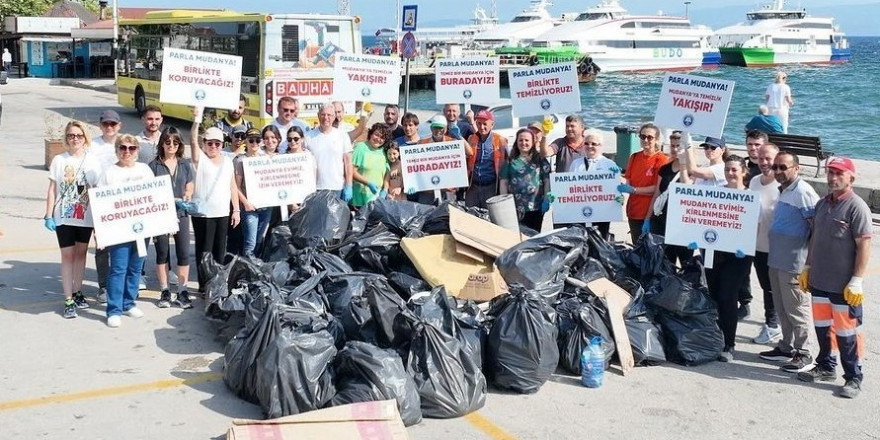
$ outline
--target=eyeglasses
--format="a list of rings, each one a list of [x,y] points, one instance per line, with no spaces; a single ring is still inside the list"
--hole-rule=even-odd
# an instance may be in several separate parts
[[[241,133],[237,133],[233,135],[235,139],[241,140],[246,138],[246,134]]]
[[[261,138],[259,137],[248,137],[247,140],[248,143],[259,143],[261,140]]]
[[[221,147],[222,146],[222,142],[218,141],[206,141],[205,144],[206,147],[217,148]]]
[[[163,142],[163,145],[168,146],[180,146],[181,144],[182,143],[178,141],[174,141],[169,139]]]
[[[705,150],[713,150],[713,151],[722,147],[716,146],[706,145],[701,147]]]
[[[101,125],[105,127],[114,127],[118,125],[119,124],[118,122],[110,121],[104,121],[106,122],[101,122]]]
[[[640,140],[646,140],[651,141],[655,139],[655,136],[651,135],[639,134],[639,136],[638,136]]]
[[[139,146],[135,145],[119,145],[118,149],[121,153],[126,151],[131,152],[129,153],[134,152],[138,150]]]
[[[292,113],[296,112],[296,109],[292,108],[282,108],[280,111],[284,113]]]
[[[780,171],[784,172],[790,169],[792,169],[795,167],[790,167],[784,164],[779,165],[775,164],[770,167],[774,171]]]
[[[70,133],[66,134],[66,140],[72,140],[77,139],[81,140],[85,139],[85,135],[83,134],[77,134]]]
[[[299,137],[288,137],[287,140],[290,143],[297,143],[303,138]]]
[[[585,142],[584,144],[588,146],[599,146],[603,145],[601,143],[591,142]]]

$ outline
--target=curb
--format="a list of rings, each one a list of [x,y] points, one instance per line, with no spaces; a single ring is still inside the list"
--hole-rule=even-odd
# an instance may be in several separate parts
[[[55,85],[61,85],[78,88],[91,90],[108,93],[116,93],[116,84],[102,85],[97,85],[82,81],[79,81],[75,79],[58,79],[50,82],[50,84]]]

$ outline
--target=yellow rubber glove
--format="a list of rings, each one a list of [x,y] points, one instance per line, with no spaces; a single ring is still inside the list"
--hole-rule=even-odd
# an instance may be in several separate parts
[[[551,117],[546,115],[543,119],[542,124],[542,130],[545,135],[549,134],[553,129],[554,127],[554,123]]]
[[[849,305],[854,307],[862,305],[864,295],[863,292],[863,278],[859,277],[853,276],[844,290],[844,296],[845,300]]]
[[[367,101],[366,103],[365,101],[362,107],[362,110],[367,113],[371,113],[373,112],[373,108],[371,102]]]
[[[804,292],[809,292],[809,287],[808,283],[809,281],[809,274],[810,266],[806,264],[801,272],[798,276],[798,281],[800,289]]]

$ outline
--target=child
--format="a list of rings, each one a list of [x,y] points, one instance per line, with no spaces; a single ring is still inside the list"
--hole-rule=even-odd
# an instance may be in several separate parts
[[[386,148],[386,157],[390,167],[386,178],[385,185],[388,189],[388,199],[401,201],[406,200],[406,196],[403,191],[403,183],[400,158],[400,153],[398,143],[391,141]]]

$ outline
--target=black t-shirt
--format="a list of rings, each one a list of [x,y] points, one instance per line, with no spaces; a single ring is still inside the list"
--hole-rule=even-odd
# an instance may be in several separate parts
[[[660,167],[658,172],[659,178],[658,186],[660,193],[662,193],[667,190],[669,186],[679,173],[673,169],[673,161],[671,161]],[[664,206],[662,213],[658,216],[653,216],[665,225],[666,215],[666,207]],[[649,208],[653,211],[653,206]]]
[[[754,163],[749,159],[747,159],[748,173],[745,179],[744,184],[748,189],[751,180],[754,176],[761,175],[762,173],[758,164]]]

